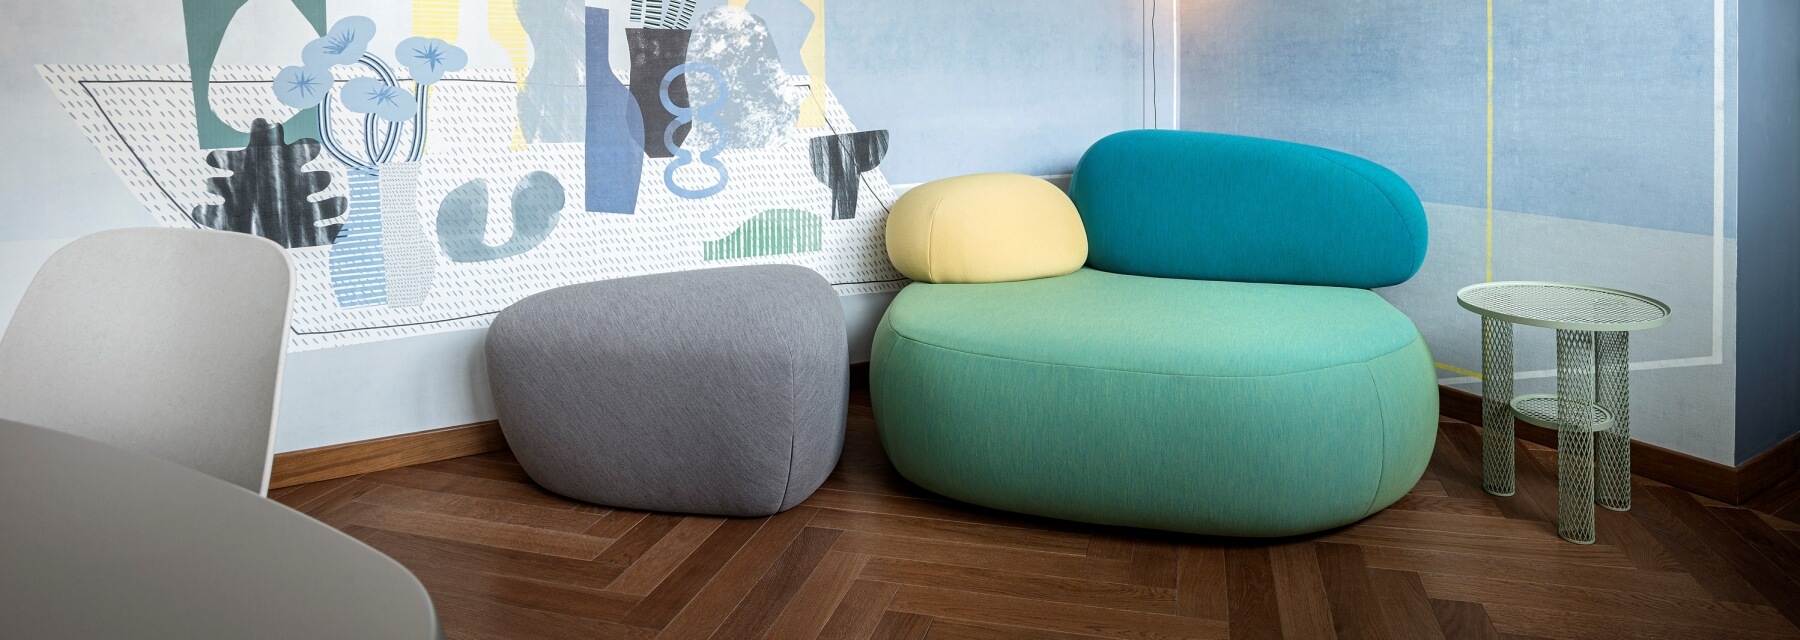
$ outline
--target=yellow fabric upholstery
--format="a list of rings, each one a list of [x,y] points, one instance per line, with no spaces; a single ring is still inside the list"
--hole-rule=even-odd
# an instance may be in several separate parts
[[[901,273],[916,281],[937,284],[972,284],[1020,281],[1067,275],[1076,271],[1087,261],[1088,239],[1075,206],[1059,188],[1039,178],[1015,174],[979,174],[935,181],[912,189],[899,200],[888,219],[887,242],[890,259]]]

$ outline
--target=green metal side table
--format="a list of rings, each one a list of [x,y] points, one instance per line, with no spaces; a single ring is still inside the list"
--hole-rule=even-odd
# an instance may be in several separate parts
[[[1622,512],[1631,507],[1629,409],[1629,332],[1662,326],[1670,319],[1670,307],[1656,300],[1632,293],[1589,286],[1542,282],[1494,282],[1466,287],[1457,294],[1461,306],[1482,316],[1483,376],[1483,489],[1496,496],[1515,494],[1514,419],[1558,431],[1558,534],[1570,543],[1589,544],[1595,541],[1594,504]],[[1513,324],[1557,330],[1557,395],[1513,395]]]

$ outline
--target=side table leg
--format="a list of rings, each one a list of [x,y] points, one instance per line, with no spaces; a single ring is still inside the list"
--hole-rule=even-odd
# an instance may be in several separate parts
[[[1483,429],[1483,487],[1488,493],[1499,496],[1512,496],[1515,492],[1515,452],[1514,417],[1510,408],[1514,388],[1513,327],[1510,323],[1492,318],[1482,317],[1483,377],[1482,425]]]
[[[1629,422],[1629,345],[1627,332],[1596,332],[1597,403],[1613,415],[1615,423],[1609,430],[1595,433],[1598,462],[1598,487],[1597,504],[1616,511],[1628,511],[1631,507],[1630,433]]]
[[[1579,544],[1592,544],[1595,540],[1593,434],[1590,428],[1592,421],[1591,405],[1594,392],[1595,336],[1593,332],[1570,330],[1557,330],[1558,451],[1559,511],[1558,534],[1567,541]]]

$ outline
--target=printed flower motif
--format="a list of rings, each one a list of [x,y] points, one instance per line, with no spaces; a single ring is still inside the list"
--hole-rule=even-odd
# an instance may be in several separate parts
[[[411,77],[418,85],[429,85],[438,82],[445,73],[458,71],[464,68],[468,61],[466,52],[439,39],[419,37],[410,37],[400,42],[396,50],[396,57],[409,70]]]
[[[362,77],[347,81],[342,91],[341,100],[346,108],[356,113],[373,114],[390,121],[399,122],[407,120],[415,116],[418,110],[417,101],[411,93],[398,87],[386,84],[374,78]]]
[[[336,22],[325,35],[313,41],[303,48],[302,58],[306,67],[326,67],[338,65],[353,64],[365,54],[376,30],[376,25],[372,19],[362,16],[348,16]]]
[[[285,105],[298,109],[305,109],[318,106],[331,91],[334,80],[328,67],[296,67],[283,68],[275,78],[272,84],[277,99]]]

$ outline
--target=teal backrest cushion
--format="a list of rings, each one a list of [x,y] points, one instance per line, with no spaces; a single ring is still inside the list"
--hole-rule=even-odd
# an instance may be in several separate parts
[[[1411,187],[1393,172],[1368,160],[1331,150],[1280,141],[1200,132],[1146,130],[1120,133],[1104,138],[1086,152],[1072,178],[1070,192],[1083,220],[1090,243],[1089,266],[1103,271],[1154,277],[1370,288],[1395,285],[1412,278],[1424,260],[1429,239],[1423,207]]]

